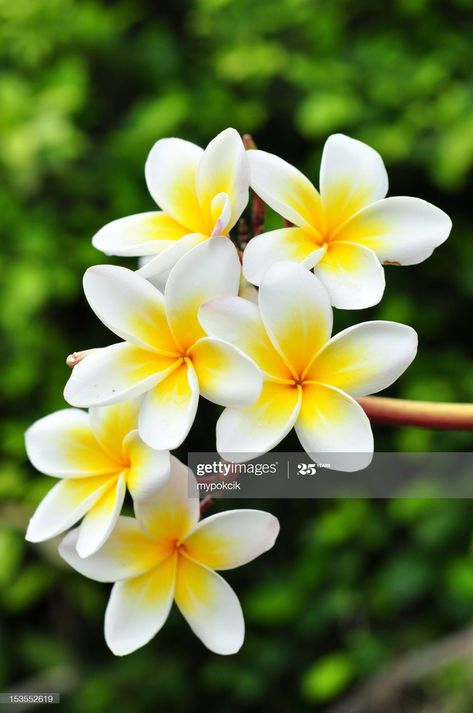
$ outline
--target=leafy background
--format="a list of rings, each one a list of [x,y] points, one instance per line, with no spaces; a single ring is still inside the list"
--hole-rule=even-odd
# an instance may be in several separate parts
[[[55,555],[56,542],[34,547],[23,542],[24,524],[51,483],[25,462],[23,431],[34,420],[64,405],[61,389],[68,375],[63,357],[74,349],[110,343],[111,337],[92,315],[81,293],[81,275],[88,265],[107,260],[90,245],[91,235],[108,220],[154,207],[144,185],[143,164],[150,147],[158,138],[176,134],[203,144],[228,125],[253,134],[259,146],[281,154],[316,180],[323,141],[331,132],[342,131],[370,143],[382,153],[389,170],[392,194],[418,195],[443,207],[455,220],[451,240],[419,267],[387,270],[388,288],[383,303],[368,313],[337,315],[338,327],[372,316],[408,322],[418,330],[422,342],[417,360],[391,393],[402,397],[472,401],[471,314],[473,295],[473,248],[469,187],[473,163],[472,0],[395,0],[387,5],[373,0],[257,0],[168,0],[158,4],[141,0],[0,0],[0,211],[3,237],[0,264],[1,391],[0,550],[0,690],[48,688],[65,691],[61,709],[68,712],[188,711],[212,707],[222,711],[265,709],[279,711],[325,710],[398,657],[470,626],[473,616],[472,506],[468,500],[322,501],[257,502],[281,517],[282,531],[276,550],[228,577],[242,598],[249,630],[241,653],[225,659],[207,652],[174,611],[164,631],[147,647],[124,659],[113,658],[103,642],[102,621],[109,587],[91,582],[66,569]],[[382,711],[472,712],[472,664],[468,659],[421,677],[402,694],[402,708],[387,702]],[[469,434],[375,427],[378,450],[472,450]],[[187,446],[212,449],[215,408],[205,404]]]

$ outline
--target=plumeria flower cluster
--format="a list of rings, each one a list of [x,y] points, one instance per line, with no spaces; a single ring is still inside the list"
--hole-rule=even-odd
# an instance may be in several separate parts
[[[216,449],[226,461],[243,462],[272,450],[294,428],[304,450],[315,460],[329,458],[333,469],[351,471],[366,467],[374,454],[371,425],[356,397],[376,393],[392,384],[412,362],[417,350],[417,334],[407,325],[378,320],[360,323],[332,336],[333,308],[356,309],[372,306],[381,300],[385,285],[383,263],[411,265],[426,259],[449,235],[451,221],[440,209],[418,198],[387,197],[387,175],[380,155],[367,145],[342,135],[330,136],[323,150],[319,192],[304,175],[276,155],[245,147],[237,131],[227,128],[204,149],[175,137],[156,142],[144,167],[148,189],[161,210],[117,219],[99,230],[92,243],[106,254],[141,258],[137,271],[107,264],[91,267],[84,275],[84,293],[94,313],[120,341],[84,353],[74,367],[63,394],[70,407],[40,419],[26,433],[27,454],[36,469],[58,480],[32,515],[26,537],[36,543],[69,531],[58,548],[63,559],[84,576],[114,584],[105,617],[105,638],[113,653],[124,656],[147,643],[164,625],[174,600],[194,632],[212,652],[234,654],[244,642],[244,620],[237,596],[215,570],[227,570],[249,562],[272,547],[280,529],[276,517],[259,510],[231,510],[199,520],[200,509],[196,479],[170,452],[183,444],[195,420],[200,396],[224,408],[216,424]],[[230,232],[243,218],[251,190],[286,221],[279,229],[240,240]],[[121,515],[129,491],[135,517]]]

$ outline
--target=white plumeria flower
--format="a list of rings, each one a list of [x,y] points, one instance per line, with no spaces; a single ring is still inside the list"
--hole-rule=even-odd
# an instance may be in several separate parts
[[[97,350],[75,366],[64,392],[65,399],[73,406],[106,405],[146,393],[140,412],[138,427],[140,435],[147,444],[159,450],[175,449],[185,440],[194,420],[200,394],[216,404],[239,407],[251,404],[258,398],[262,384],[262,376],[255,364],[237,348],[217,338],[207,337],[196,316],[201,303],[218,296],[238,294],[241,269],[236,249],[228,238],[218,237],[201,244],[181,258],[171,271],[164,294],[136,272],[115,266],[99,266],[88,269],[84,277],[84,291],[91,307],[106,326],[126,341]]]
[[[152,197],[163,210],[139,214],[116,220],[103,227],[93,238],[94,246],[108,255],[133,256],[153,256],[139,271],[147,277],[165,272],[171,268],[180,257],[193,247],[212,236],[226,236],[237,221],[248,203],[249,189],[249,165],[242,139],[236,130],[228,128],[210,142],[205,151],[193,143],[176,138],[162,139],[155,144],[148,157],[145,169],[146,182]]]
[[[156,451],[150,448],[140,439],[137,429],[140,400],[136,399],[117,405],[90,409],[89,413],[76,409],[63,409],[36,421],[25,433],[27,454],[33,465],[41,472],[60,479],[41,502],[29,523],[26,539],[32,542],[43,541],[64,532],[84,517],[80,526],[76,531],[76,546],[79,557],[87,557],[99,549],[106,540],[115,525],[122,507],[127,487],[135,501],[148,497],[166,484],[170,474],[170,455],[168,451]]]
[[[385,285],[383,262],[405,265],[417,264],[430,256],[435,248],[446,240],[451,230],[451,221],[445,213],[426,201],[411,197],[385,197],[388,187],[387,175],[381,156],[366,144],[340,134],[329,136],[324,148],[320,172],[320,193],[302,173],[279,157],[260,150],[247,151],[251,168],[251,185],[258,195],[273,209],[295,225],[255,237],[248,244],[244,253],[243,270],[247,279],[255,285],[260,285],[265,270],[277,261],[291,260],[313,269],[328,290],[333,306],[344,309],[367,308],[381,301]]]
[[[272,547],[279,532],[279,521],[269,513],[249,509],[224,512],[208,517],[199,523],[199,503],[195,478],[189,469],[172,456],[171,477],[168,484],[159,494],[139,503],[136,509],[137,520],[120,516],[115,529],[102,549],[87,559],[82,559],[76,554],[77,530],[69,532],[59,547],[60,555],[78,572],[99,582],[115,582],[105,615],[105,640],[115,655],[129,654],[149,642],[164,625],[174,600],[193,631],[212,652],[231,655],[239,650],[244,640],[244,619],[239,601],[234,591],[215,570],[233,569],[249,562]]]
[[[349,328],[330,338],[332,329],[332,311],[328,294],[317,277],[300,265],[290,262],[279,262],[266,271],[259,292],[259,306],[238,297],[228,297],[211,301],[201,307],[199,317],[208,334],[222,338],[239,347],[257,363],[266,376],[260,398],[253,406],[241,409],[228,408],[222,414],[217,425],[217,450],[227,460],[242,461],[267,452],[276,446],[294,427],[303,447],[311,457],[326,456],[332,467],[341,470],[356,470],[370,464],[373,450],[373,439],[369,421],[361,406],[352,398],[377,392],[393,383],[412,361],[417,350],[417,334],[412,328],[398,323],[383,321],[366,322]]]

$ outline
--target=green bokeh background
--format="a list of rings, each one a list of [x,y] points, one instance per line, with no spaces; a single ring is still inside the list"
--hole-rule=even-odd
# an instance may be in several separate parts
[[[0,210],[2,237],[0,263],[1,392],[0,549],[0,690],[35,689],[47,680],[51,690],[65,689],[61,711],[95,713],[149,711],[323,710],[397,657],[473,623],[472,504],[468,501],[273,501],[255,503],[279,515],[282,531],[276,548],[253,564],[229,574],[228,579],[241,596],[248,628],[244,649],[228,659],[211,654],[195,638],[175,610],[160,635],[144,649],[123,659],[113,658],[103,642],[102,621],[109,587],[90,582],[64,567],[55,554],[56,542],[34,547],[23,542],[25,523],[50,484],[24,461],[23,432],[32,421],[63,406],[62,389],[69,372],[63,362],[70,350],[108,344],[113,338],[91,313],[82,294],[81,275],[90,264],[107,261],[89,242],[95,231],[111,219],[154,208],[144,183],[143,168],[147,153],[156,139],[175,134],[204,145],[227,125],[253,134],[259,146],[298,164],[316,183],[323,140],[337,130],[371,143],[384,156],[390,176],[390,194],[415,195],[436,203],[450,214],[455,224],[450,240],[421,266],[387,269],[387,292],[380,306],[363,313],[337,314],[338,328],[371,317],[404,321],[420,332],[418,360],[389,392],[408,398],[472,401],[471,322],[473,299],[473,251],[470,185],[473,162],[473,2],[469,0],[395,0],[387,5],[371,0],[164,0],[161,4],[137,0],[0,0]],[[419,681],[404,702],[403,712],[420,711],[424,701],[434,701],[433,712],[473,712],[471,662],[440,669]],[[472,450],[472,435],[412,429],[375,427],[378,450]],[[212,449],[216,409],[205,404],[187,446]]]

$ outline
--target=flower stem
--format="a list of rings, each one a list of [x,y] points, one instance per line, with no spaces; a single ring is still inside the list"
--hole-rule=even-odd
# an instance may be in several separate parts
[[[262,199],[257,194],[253,192],[253,196],[251,212],[253,236],[259,235],[263,230],[265,214],[265,205]],[[257,147],[251,134],[243,134],[243,142],[246,150],[256,149]]]
[[[402,399],[370,396],[356,399],[373,422],[402,426],[415,426],[433,429],[458,430],[473,431],[473,404],[463,403],[444,403],[406,400]]]

